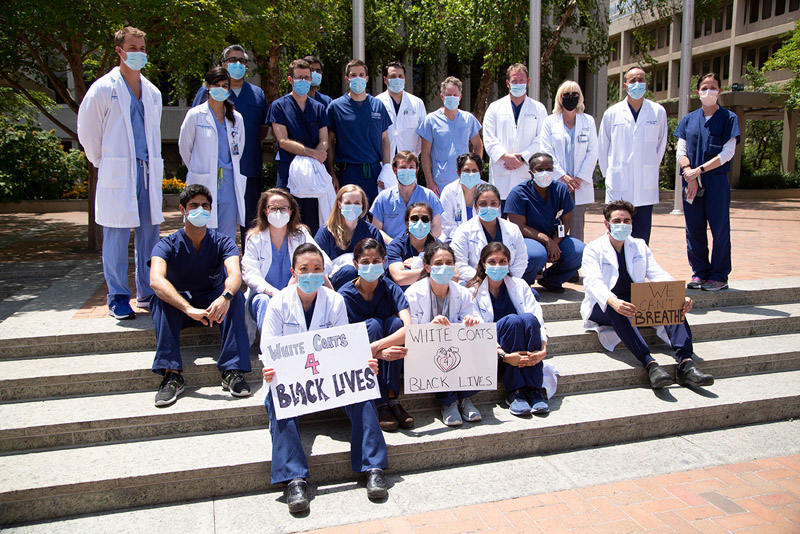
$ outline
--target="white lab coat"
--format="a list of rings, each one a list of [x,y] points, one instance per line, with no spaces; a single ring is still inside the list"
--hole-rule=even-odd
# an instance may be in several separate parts
[[[432,314],[432,294],[430,286],[430,277],[425,277],[408,287],[404,293],[409,303],[409,310],[413,324],[428,324],[435,318]],[[449,289],[448,294],[449,305],[448,318],[452,324],[462,323],[465,317],[469,315],[477,319],[481,318],[470,291],[466,288],[451,280],[448,284]]]
[[[574,178],[579,178],[582,182],[581,187],[574,192],[576,205],[590,204],[594,202],[593,175],[598,156],[598,142],[595,122],[593,117],[585,113],[577,113],[574,127],[575,139],[575,145],[573,149],[573,160]],[[541,151],[550,154],[554,159],[554,171],[559,178],[567,174],[565,165],[567,145],[570,139],[570,135],[563,121],[561,114],[552,114],[545,119],[541,135]]]
[[[606,203],[616,200],[627,200],[635,206],[656,205],[659,201],[659,168],[665,151],[667,140],[667,115],[664,107],[645,98],[639,112],[638,118],[635,122],[626,98],[606,110],[601,121],[598,144],[600,170],[605,177],[606,193]]]
[[[443,211],[441,215],[442,231],[440,240],[444,242],[450,242],[453,234],[458,226],[469,220],[466,208],[466,202],[460,180],[457,180],[446,185],[440,192],[440,201],[442,205]],[[473,217],[477,214],[473,211]]]
[[[181,157],[188,170],[186,184],[201,184],[209,189],[214,202],[208,227],[217,229],[218,197],[217,185],[218,169],[218,145],[216,120],[208,102],[192,108],[188,111],[181,126],[178,143]],[[237,225],[245,226],[244,196],[246,187],[246,177],[240,173],[240,160],[244,150],[245,139],[243,119],[239,111],[234,111],[235,123],[225,118],[229,148],[238,143],[238,154],[231,153],[234,181],[234,188],[237,200]]]
[[[318,198],[318,223],[320,227],[324,226],[335,204],[336,193],[332,185],[332,179],[324,165],[314,158],[303,156],[296,156],[292,161],[289,168],[288,187],[294,197],[301,198]]]
[[[481,252],[488,243],[479,217],[476,216],[461,225],[452,233],[451,245],[456,257],[456,263],[461,281],[467,282],[475,275]],[[509,268],[512,276],[520,278],[524,273],[527,267],[528,257],[524,239],[518,226],[502,218],[497,218],[500,228],[504,244],[508,247],[511,253]]]
[[[502,280],[505,284],[510,300],[511,299],[517,314],[530,313],[537,319],[541,327],[541,337],[544,342],[548,340],[541,306],[533,294],[530,287],[525,281],[519,278],[507,276]],[[494,322],[494,313],[490,294],[488,286],[488,276],[478,288],[475,298],[476,305],[481,316],[484,322]],[[469,291],[475,291],[471,287]]]
[[[416,130],[422,125],[427,113],[424,103],[421,99],[403,90],[399,111],[395,114],[395,108],[388,89],[375,97],[383,103],[392,121],[387,131],[390,142],[390,154],[392,158],[397,152],[408,150],[419,156],[421,152],[421,139]]]
[[[137,198],[137,173],[134,141],[130,115],[130,94],[118,66],[91,84],[80,106],[77,119],[77,133],[87,158],[98,170],[98,179],[95,203],[95,222],[102,226],[117,228],[134,228],[140,226]],[[149,194],[151,224],[159,224],[164,221],[162,210],[162,187],[164,163],[161,154],[161,128],[162,100],[160,91],[141,74],[141,99],[144,105],[145,124],[149,171],[146,184]]]
[[[299,289],[297,285],[290,285],[271,299],[268,305],[262,330],[261,341],[261,347],[262,353],[266,353],[266,345],[274,342],[275,337],[302,333],[312,330],[319,330],[349,324],[345,303],[343,297],[331,289],[323,286],[317,290],[316,300],[310,328],[306,326],[305,315],[298,293]]]
[[[607,307],[607,300],[615,295],[611,291],[619,277],[619,268],[617,254],[610,241],[607,233],[588,244],[584,249],[581,270],[583,277],[585,294],[581,307],[581,315],[584,321],[584,328],[598,332],[600,342],[606,350],[613,351],[620,339],[611,327],[599,325],[589,319],[594,305],[598,304],[604,312]],[[624,243],[625,257],[628,271],[633,283],[671,281],[672,277],[658,265],[646,243],[641,239],[628,237]],[[663,327],[657,327],[658,336],[669,344],[669,340]]]
[[[540,150],[540,134],[548,112],[543,104],[529,97],[525,98],[517,122],[515,123],[510,95],[506,95],[488,106],[483,123],[483,140],[486,151],[490,159],[490,182],[498,188],[502,199],[506,198],[513,187],[529,178],[528,166],[524,165],[514,170],[507,170],[500,159],[506,153],[512,154],[520,153],[527,163],[532,155]]]

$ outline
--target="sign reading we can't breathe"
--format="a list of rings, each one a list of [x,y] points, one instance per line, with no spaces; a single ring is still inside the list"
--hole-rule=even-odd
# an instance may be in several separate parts
[[[633,319],[633,325],[637,327],[648,326],[656,326],[676,324],[682,324],[686,318],[683,309],[685,298],[685,281],[665,281],[663,282],[635,283],[631,284],[631,300],[637,311]]]
[[[274,368],[276,372],[267,394],[271,394],[276,417],[280,420],[378,398],[380,394],[375,375],[366,363],[372,356],[367,330],[364,322],[348,325],[275,338],[262,337],[260,357],[265,368]]]

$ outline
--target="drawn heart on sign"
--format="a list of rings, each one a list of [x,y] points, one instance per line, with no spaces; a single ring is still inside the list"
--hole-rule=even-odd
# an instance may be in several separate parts
[[[435,364],[442,372],[446,373],[456,368],[461,363],[461,358],[457,348],[455,347],[451,347],[447,349],[441,347],[437,352],[435,358]]]

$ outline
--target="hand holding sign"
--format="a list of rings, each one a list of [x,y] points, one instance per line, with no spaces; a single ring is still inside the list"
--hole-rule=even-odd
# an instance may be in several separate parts
[[[631,299],[635,308],[635,315],[633,315],[633,324],[638,327],[645,326],[658,326],[684,323],[686,310],[691,308],[691,300],[687,303],[685,296],[685,281],[665,281],[661,282],[637,283],[631,284]]]

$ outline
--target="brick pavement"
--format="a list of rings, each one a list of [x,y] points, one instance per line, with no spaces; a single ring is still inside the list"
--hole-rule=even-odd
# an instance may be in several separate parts
[[[341,526],[312,531],[316,534],[445,533],[491,532],[496,533],[523,532],[527,533],[620,534],[632,532],[671,533],[725,533],[796,534],[800,532],[800,455],[766,459],[556,492],[533,495],[513,499]]]

